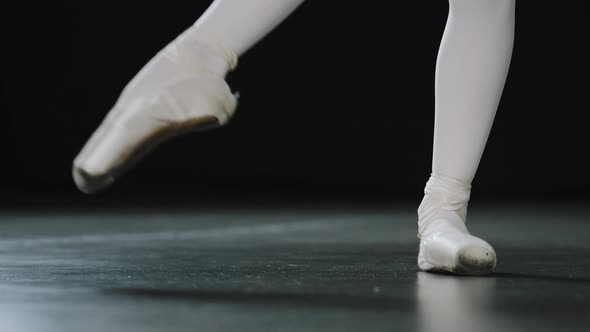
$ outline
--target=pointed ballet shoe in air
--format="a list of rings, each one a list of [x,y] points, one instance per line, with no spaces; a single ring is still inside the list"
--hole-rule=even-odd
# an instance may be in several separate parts
[[[420,240],[418,259],[418,265],[421,270],[433,272],[445,272],[466,275],[483,275],[491,273],[496,266],[496,253],[490,244],[483,240],[470,234],[465,224],[467,207],[470,196],[471,186],[458,179],[443,175],[432,174],[424,190],[425,195],[418,209],[418,236]]]
[[[94,193],[110,185],[119,176],[160,144],[173,137],[189,132],[214,128],[226,124],[233,115],[237,106],[237,97],[231,91],[224,78],[227,71],[234,69],[237,63],[237,55],[217,44],[204,41],[195,37],[189,29],[155,56],[136,76],[125,88],[115,105],[85,145],[73,163],[73,178],[78,188],[85,193]]]

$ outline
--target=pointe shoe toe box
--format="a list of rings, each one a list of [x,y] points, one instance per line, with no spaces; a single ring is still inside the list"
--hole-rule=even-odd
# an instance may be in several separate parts
[[[443,271],[460,274],[469,275],[481,275],[491,273],[496,266],[496,255],[492,246],[485,241],[481,239],[468,234],[459,234],[440,234],[427,238],[421,239],[418,261],[419,267],[425,271]]]
[[[90,194],[98,191],[110,185],[124,172],[160,144],[171,138],[184,133],[209,129],[224,125],[232,116],[237,106],[237,100],[223,79],[212,77],[198,77],[186,79],[179,79],[157,93],[149,94],[140,99],[130,100],[121,99],[95,132],[75,159],[72,171],[74,182],[81,191]]]
[[[93,194],[110,185],[114,180],[113,176],[106,174],[100,174],[94,175],[90,174],[80,167],[73,166],[72,171],[72,175],[75,183],[78,189],[83,192],[87,194]]]
[[[462,274],[476,275],[489,273],[493,271],[496,265],[496,255],[493,249],[479,246],[469,246],[461,249],[457,254],[455,272]]]

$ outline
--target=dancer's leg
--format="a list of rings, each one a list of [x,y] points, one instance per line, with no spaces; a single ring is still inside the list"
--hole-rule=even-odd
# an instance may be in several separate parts
[[[75,182],[82,191],[92,193],[109,185],[119,175],[149,151],[168,138],[189,131],[223,125],[231,118],[238,103],[224,79],[226,73],[237,66],[237,57],[261,39],[291,13],[304,0],[216,0],[196,22],[155,56],[134,78],[125,88],[114,107],[74,161],[73,174]]]
[[[302,0],[216,0],[196,22],[194,25],[195,29],[195,33],[202,35],[209,35],[222,41],[239,56],[241,55],[276,27],[280,23],[304,1]]]
[[[460,179],[467,183],[471,183],[478,167],[489,134],[504,85],[511,57],[514,34],[514,18],[515,0],[450,0],[450,14],[441,45],[437,62],[435,91],[436,104],[433,160],[432,167],[434,174],[443,174]]]
[[[450,12],[438,57],[435,83],[436,97],[435,126],[432,171],[431,176],[425,187],[425,196],[418,210],[419,218],[419,235],[421,239],[419,266],[424,270],[444,270],[474,274],[491,272],[497,261],[492,247],[484,241],[469,235],[465,226],[467,205],[470,195],[471,183],[476,172],[490,132],[507,74],[512,51],[514,32],[515,0],[450,0]]]

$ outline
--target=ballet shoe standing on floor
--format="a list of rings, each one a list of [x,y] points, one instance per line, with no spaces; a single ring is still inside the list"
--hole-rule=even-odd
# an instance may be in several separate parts
[[[491,273],[496,265],[496,255],[492,246],[485,241],[470,234],[465,225],[466,221],[467,207],[470,196],[471,185],[452,177],[433,173],[427,183],[424,190],[425,195],[418,209],[418,236],[420,240],[418,259],[419,268],[424,271],[443,272],[470,275],[481,275]]]
[[[90,138],[74,161],[72,171],[74,180],[79,189],[86,193],[93,193],[108,186],[126,170],[157,146],[168,139],[187,132],[212,128],[224,125],[232,116],[237,106],[237,100],[226,83],[224,78],[228,71],[233,70],[237,64],[237,57],[234,52],[213,39],[197,35],[191,27],[163,49],[145,66],[124,89],[113,108]]]

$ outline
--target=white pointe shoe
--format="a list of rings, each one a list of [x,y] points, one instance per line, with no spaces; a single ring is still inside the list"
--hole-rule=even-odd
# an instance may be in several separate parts
[[[158,145],[170,138],[187,132],[207,129],[224,125],[232,116],[237,106],[237,100],[224,80],[225,74],[237,66],[237,56],[233,52],[214,42],[207,42],[195,36],[193,31],[189,29],[158,53],[135,77],[125,88],[113,108],[73,162],[73,178],[79,189],[86,193],[93,193],[109,185],[126,170]]]
[[[465,226],[468,201],[470,197],[471,186],[458,179],[449,176],[432,174],[424,190],[425,195],[418,209],[418,224],[420,243],[418,258],[419,268],[424,271],[445,272],[468,275],[481,275],[493,272],[496,265],[496,255],[492,246],[485,241],[470,234]]]

